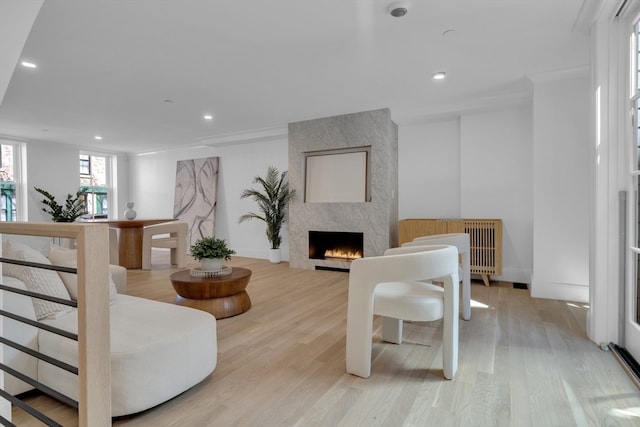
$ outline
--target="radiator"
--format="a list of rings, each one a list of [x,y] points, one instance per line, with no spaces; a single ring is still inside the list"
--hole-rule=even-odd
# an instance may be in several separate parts
[[[464,232],[470,235],[470,249],[471,273],[480,275],[485,285],[489,287],[490,275],[498,275],[502,274],[502,220],[464,219]]]
[[[485,285],[489,287],[490,275],[502,275],[502,221],[498,219],[406,219],[399,222],[399,245],[409,241],[417,237],[438,234],[463,232],[469,234],[471,251],[470,256],[472,274],[480,275]]]

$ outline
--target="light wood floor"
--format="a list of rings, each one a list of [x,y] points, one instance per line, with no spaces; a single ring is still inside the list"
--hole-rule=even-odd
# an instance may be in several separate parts
[[[585,334],[586,307],[582,304],[530,298],[527,290],[514,289],[509,283],[493,283],[489,289],[478,282],[472,284],[472,320],[460,322],[460,366],[455,378],[450,381],[443,379],[441,368],[441,322],[411,323],[405,325],[405,342],[399,346],[380,342],[380,320],[375,320],[372,375],[368,380],[345,374],[345,335],[348,273],[291,269],[286,262],[275,266],[264,260],[234,257],[229,264],[251,269],[253,273],[248,289],[254,306],[247,313],[218,321],[218,364],[212,375],[197,386],[170,401],[141,414],[114,420],[114,426],[542,426],[640,426],[640,393],[610,352],[601,351]],[[129,294],[171,303],[176,296],[167,276],[175,270],[166,264],[155,264],[152,272],[128,271]],[[66,426],[78,425],[74,410],[42,396],[33,396],[29,401]],[[30,426],[21,411],[14,409],[14,423]],[[162,263],[162,255],[153,259]]]

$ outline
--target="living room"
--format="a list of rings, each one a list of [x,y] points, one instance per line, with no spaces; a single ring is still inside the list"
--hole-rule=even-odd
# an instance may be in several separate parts
[[[532,297],[591,303],[591,310],[596,310],[607,294],[614,301],[619,293],[609,283],[616,283],[619,274],[608,272],[617,268],[615,252],[601,252],[617,243],[611,231],[617,223],[610,219],[617,212],[609,205],[619,186],[612,181],[618,181],[614,126],[603,125],[604,144],[610,139],[608,163],[595,166],[592,110],[596,88],[600,87],[603,100],[613,103],[613,90],[607,91],[607,75],[616,73],[601,55],[591,58],[589,51],[606,52],[606,18],[593,23],[596,40],[584,32],[581,46],[582,62],[568,68],[553,68],[525,76],[516,84],[524,89],[515,94],[496,94],[473,100],[411,117],[391,108],[391,115],[398,126],[398,218],[501,218],[504,224],[503,274],[495,280],[526,283]],[[221,159],[216,218],[216,235],[229,241],[240,257],[266,259],[268,246],[261,224],[238,223],[239,216],[252,208],[251,203],[238,197],[257,174],[262,174],[271,164],[282,170],[290,169],[288,152],[289,144],[286,122],[273,125],[193,140],[176,141],[175,146],[129,152],[35,140],[20,141],[2,133],[4,142],[24,146],[26,170],[24,194],[27,198],[29,221],[47,220],[40,210],[33,186],[44,186],[53,193],[63,195],[78,188],[77,164],[79,151],[98,151],[117,158],[114,185],[117,197],[113,210],[121,214],[127,201],[134,201],[139,217],[170,217],[173,213],[176,160],[217,156]],[[589,315],[587,332],[594,343],[616,341],[617,334],[610,325],[617,321],[617,309],[610,303]],[[311,117],[297,118],[307,120],[361,112],[341,108]],[[288,260],[289,240],[285,230],[282,254]],[[376,104],[374,109],[390,107]]]
[[[358,111],[353,101],[339,103],[331,109],[315,107],[307,116],[291,115],[290,121],[308,120],[387,108],[398,127],[398,218],[500,218],[504,224],[503,274],[499,279],[529,284],[533,296],[587,301],[589,284],[588,233],[590,147],[584,143],[590,136],[589,39],[587,28],[589,10],[577,8],[578,3],[563,13],[580,24],[562,43],[564,53],[544,66],[540,62],[496,93],[485,89],[473,98],[461,98],[459,89],[432,81],[433,95],[446,101],[440,105],[418,106],[409,114],[382,100]],[[254,238],[260,234],[259,224],[237,223],[237,218],[251,208],[249,201],[238,198],[242,190],[271,164],[282,170],[289,170],[287,122],[267,124],[262,125],[201,137],[195,140],[179,139],[168,143],[163,131],[158,132],[155,146],[145,135],[144,147],[130,143],[128,152],[114,150],[108,136],[93,146],[75,142],[67,146],[41,132],[41,137],[12,139],[10,131],[5,131],[6,143],[24,143],[26,170],[21,196],[29,220],[47,219],[40,212],[33,186],[44,187],[54,194],[65,195],[77,187],[75,168],[79,151],[112,154],[117,158],[112,175],[113,202],[110,215],[123,212],[126,201],[134,201],[139,217],[164,218],[173,216],[176,160],[218,156],[221,162],[215,233],[229,242],[240,255],[265,257],[267,243]],[[378,24],[380,31],[399,31],[400,19],[419,19],[425,12],[420,5],[414,5],[416,10],[402,18],[394,18],[385,13],[375,19],[388,18]],[[13,81],[32,78],[18,67]],[[569,253],[574,255],[564,264],[549,262]],[[460,43],[459,39],[448,41],[447,37],[460,37],[447,32],[442,43]],[[284,259],[288,259],[288,240],[286,235],[283,246]],[[51,165],[56,165],[56,181],[50,181]],[[75,10],[78,15],[93,13],[92,8]],[[176,108],[168,97],[161,108]],[[5,110],[13,104],[9,98],[2,105]],[[15,98],[11,85],[7,97]],[[413,32],[414,21],[406,21]],[[428,198],[420,193],[429,188]],[[167,115],[165,110],[153,114]]]
[[[586,140],[588,92],[587,69],[562,71],[556,79],[538,83],[535,102],[529,97],[475,111],[463,112],[459,116],[399,126],[398,149],[398,218],[500,218],[504,224],[503,274],[495,279],[528,283],[534,296],[587,302],[588,298],[588,217],[584,213],[588,211],[588,149],[582,141]],[[251,201],[239,199],[242,190],[250,185],[255,175],[263,174],[271,164],[282,171],[288,170],[288,138],[286,127],[235,135],[231,144],[228,136],[201,142],[197,147],[182,146],[153,153],[114,154],[117,159],[117,204],[112,208],[120,214],[128,200],[134,201],[139,218],[172,218],[176,177],[176,161],[218,156],[220,161],[215,231],[217,236],[226,239],[241,256],[267,258],[268,243],[261,227],[258,223],[238,223],[238,217],[252,209]],[[77,187],[78,177],[77,168],[79,149],[68,145],[33,141],[27,144],[27,182],[32,186],[45,187],[54,194],[64,195]],[[534,250],[545,256],[553,257],[563,253],[577,253],[570,265],[542,263],[534,264]],[[30,188],[28,202],[30,220],[48,221],[39,204],[40,196]],[[560,111],[547,121],[537,120],[534,133],[534,109],[544,109],[551,104]],[[562,239],[558,239],[556,225],[565,222],[572,224]],[[282,246],[283,259],[289,260],[289,242],[286,228]],[[549,136],[535,145],[538,154],[534,157],[534,134]],[[558,163],[576,166],[572,173],[557,167]],[[50,181],[51,164],[56,164],[57,181]],[[563,210],[547,211],[544,206],[565,205]],[[534,210],[534,195],[540,209]],[[538,277],[538,282],[532,282],[532,275]]]

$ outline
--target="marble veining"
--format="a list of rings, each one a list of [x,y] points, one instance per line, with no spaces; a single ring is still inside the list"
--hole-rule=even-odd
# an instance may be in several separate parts
[[[398,177],[397,156],[397,126],[391,119],[388,108],[370,111],[299,122],[289,124],[289,183],[299,196],[289,205],[289,229],[290,251],[289,258],[291,267],[311,269],[320,266],[343,268],[348,267],[348,263],[324,260],[308,259],[308,231],[339,231],[364,233],[364,256],[380,256],[388,248],[397,245],[398,202],[397,197]],[[305,170],[305,152],[338,149],[371,146],[370,167],[371,201],[350,203],[304,203]]]

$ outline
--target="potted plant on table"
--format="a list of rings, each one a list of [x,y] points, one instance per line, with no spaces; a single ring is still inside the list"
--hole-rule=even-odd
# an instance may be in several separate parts
[[[203,271],[221,271],[225,260],[229,260],[235,252],[233,249],[229,248],[225,240],[212,237],[203,237],[203,238],[196,240],[190,248],[191,256],[199,262]]]
[[[239,222],[254,219],[260,220],[266,222],[266,234],[271,246],[270,255],[270,261],[273,263],[279,263],[281,258],[280,256],[281,232],[282,225],[286,222],[288,213],[288,204],[295,196],[295,190],[290,190],[287,178],[287,171],[280,173],[277,168],[270,166],[265,177],[256,176],[253,181],[254,184],[260,184],[262,189],[249,188],[242,191],[241,195],[241,199],[249,197],[257,202],[260,213],[250,212],[241,216]]]

